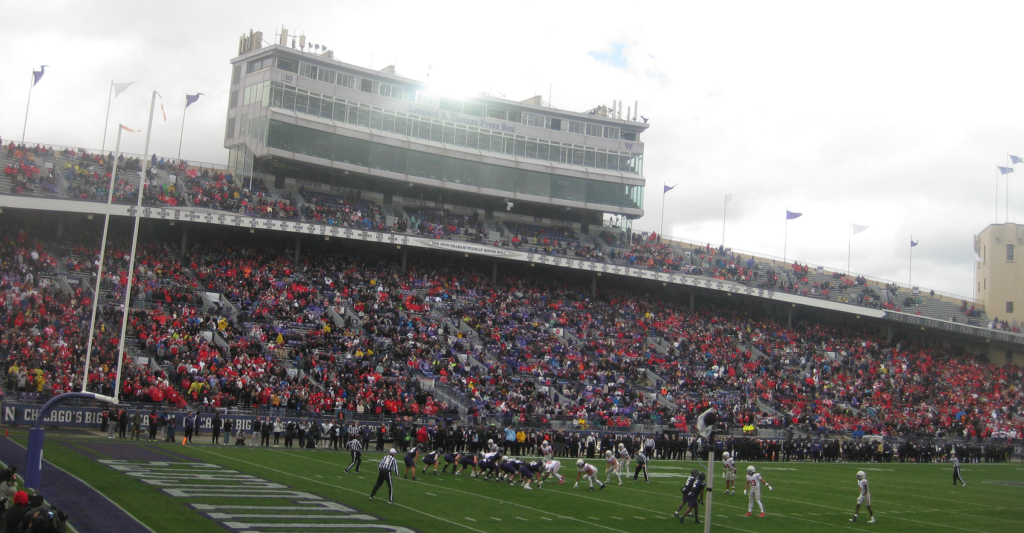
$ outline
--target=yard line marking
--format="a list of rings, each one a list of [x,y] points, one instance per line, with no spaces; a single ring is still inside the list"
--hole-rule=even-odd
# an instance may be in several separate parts
[[[333,485],[322,481],[313,480],[294,473],[275,469],[268,466],[242,460],[211,451],[202,447],[194,447],[193,450],[199,451],[221,457],[230,461],[234,461],[275,472],[284,475],[296,477],[333,488],[343,490],[365,496],[364,492],[337,485]],[[448,523],[452,524],[480,533],[486,533],[486,532],[433,515],[411,507],[399,504],[394,505]],[[302,457],[299,455],[286,453],[282,451],[272,450],[276,452],[297,457]],[[332,464],[325,461],[320,461],[328,464]]]
[[[436,498],[436,494],[431,493],[427,492],[424,493],[424,494],[432,496],[435,496]]]
[[[475,522],[476,520],[473,519],[468,517],[463,517],[467,520]]]
[[[498,521],[503,521],[500,519],[495,517],[491,517],[491,519]]]
[[[596,521],[600,521],[600,519],[595,517],[590,516],[587,518],[589,518]]]
[[[614,516],[610,517],[617,520],[621,520],[620,521],[623,519]]]
[[[575,521],[600,528],[621,533],[628,533],[612,527],[597,523],[590,522],[579,518],[563,515],[549,511],[528,506],[510,501],[500,500],[499,499],[475,493],[441,486],[437,486],[437,488],[455,492],[528,509],[535,512],[547,514],[557,517]],[[273,452],[291,456],[292,457],[326,464],[335,467],[340,467],[341,465],[313,458],[300,453],[290,453],[278,450],[269,450]],[[456,524],[462,527],[479,531],[464,525],[455,523],[442,518],[438,518],[443,521]],[[276,470],[253,463],[246,463],[251,465],[276,471]],[[353,492],[363,494],[358,491],[341,487],[336,487]],[[219,454],[215,454],[230,460],[234,460],[227,456]],[[434,516],[421,511],[413,510],[428,516]],[[296,477],[301,477],[296,474],[288,473],[286,474]],[[399,506],[404,508],[413,509],[405,506]],[[604,502],[606,500],[598,500]]]
[[[634,518],[641,520],[645,520],[643,519],[645,518],[641,517],[634,515]]]
[[[520,517],[516,516],[518,517],[514,517],[516,518],[523,521],[527,521],[527,519]]]
[[[538,517],[544,520],[551,521],[551,519],[544,517]]]

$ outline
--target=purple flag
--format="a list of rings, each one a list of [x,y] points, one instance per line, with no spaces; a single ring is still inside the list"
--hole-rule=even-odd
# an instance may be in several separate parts
[[[917,246],[919,241],[915,241],[911,238],[910,246],[912,247],[916,247]]]
[[[670,186],[669,187],[666,183],[664,186],[664,191],[662,192],[666,193],[670,191],[675,188],[678,184]]]
[[[198,100],[200,96],[205,95],[202,93],[198,93],[194,95],[190,95],[186,94],[186,109]]]
[[[1024,163],[1024,159],[1020,157],[1013,155],[1009,155],[1010,161],[1011,159],[1012,164],[1017,164]]]
[[[33,86],[35,86],[41,79],[45,71],[45,68],[49,65],[42,65],[39,71],[33,70],[33,75],[34,79]]]
[[[796,219],[802,216],[802,213],[792,212],[787,209],[786,214],[786,219],[789,220]]]
[[[997,166],[998,169],[1002,175],[1008,174],[1013,172],[1015,170],[1011,167],[1007,167]]]

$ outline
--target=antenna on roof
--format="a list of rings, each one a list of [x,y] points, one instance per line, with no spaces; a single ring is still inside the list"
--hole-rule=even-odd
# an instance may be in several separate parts
[[[428,65],[428,69],[426,77],[427,78],[426,80],[429,84],[431,71],[433,67],[432,65]]]

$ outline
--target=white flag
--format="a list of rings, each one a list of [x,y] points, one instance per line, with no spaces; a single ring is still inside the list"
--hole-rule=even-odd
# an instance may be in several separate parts
[[[731,194],[727,194],[726,193],[724,202],[726,206],[727,206],[733,197],[733,195]]]
[[[115,93],[115,98],[116,98],[125,91],[132,85],[136,82],[127,82],[125,83],[112,83]]]
[[[976,252],[975,257],[975,261],[982,264],[983,260]]]
[[[852,235],[854,235],[864,231],[870,227],[871,226],[854,224],[851,223],[852,233]]]

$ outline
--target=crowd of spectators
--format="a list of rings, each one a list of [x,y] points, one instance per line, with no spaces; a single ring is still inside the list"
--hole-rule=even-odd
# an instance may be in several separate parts
[[[305,203],[302,209],[302,215],[308,220],[321,224],[336,226],[355,227],[368,230],[375,229],[386,229],[386,217],[379,205],[373,202],[360,200],[357,194],[349,194],[344,196],[318,191],[312,191],[303,187],[298,190]]]
[[[421,207],[405,206],[404,209],[409,217],[409,229],[420,235],[426,235],[441,239],[459,236],[475,241],[482,241],[485,236],[485,229],[478,212],[474,210],[470,213],[455,212],[447,209],[440,209]]]
[[[790,328],[754,310],[682,307],[670,298],[621,289],[608,289],[595,298],[573,278],[539,278],[513,269],[495,283],[475,271],[446,264],[413,262],[403,275],[396,264],[361,254],[306,250],[297,265],[291,253],[264,242],[207,235],[195,239],[180,262],[163,242],[148,241],[138,251],[127,342],[163,366],[130,368],[122,377],[121,392],[128,399],[225,408],[248,407],[317,413],[412,417],[457,413],[457,400],[471,419],[543,423],[560,417],[584,427],[628,428],[637,424],[667,424],[686,430],[700,411],[717,406],[726,425],[788,427],[894,435],[953,435],[979,438],[1020,434],[1023,373],[1013,365],[998,367],[956,348],[904,339],[888,342],[869,329],[802,321]],[[18,389],[49,393],[71,389],[80,379],[91,294],[81,289],[69,294],[39,276],[62,266],[80,273],[92,270],[99,248],[83,235],[71,233],[54,258],[22,228],[0,226],[0,323],[5,324],[0,350],[17,369],[7,377]],[[127,268],[125,237],[113,234],[101,287],[110,294],[103,304],[89,380],[91,390],[110,391],[118,339],[110,324],[118,324]],[[744,275],[738,258],[713,249],[693,250],[682,269],[715,267],[723,275]],[[448,391],[443,398],[422,389],[419,378],[434,379]],[[665,251],[656,243],[642,243],[639,253]],[[222,305],[211,307],[202,293],[218,294]]]

